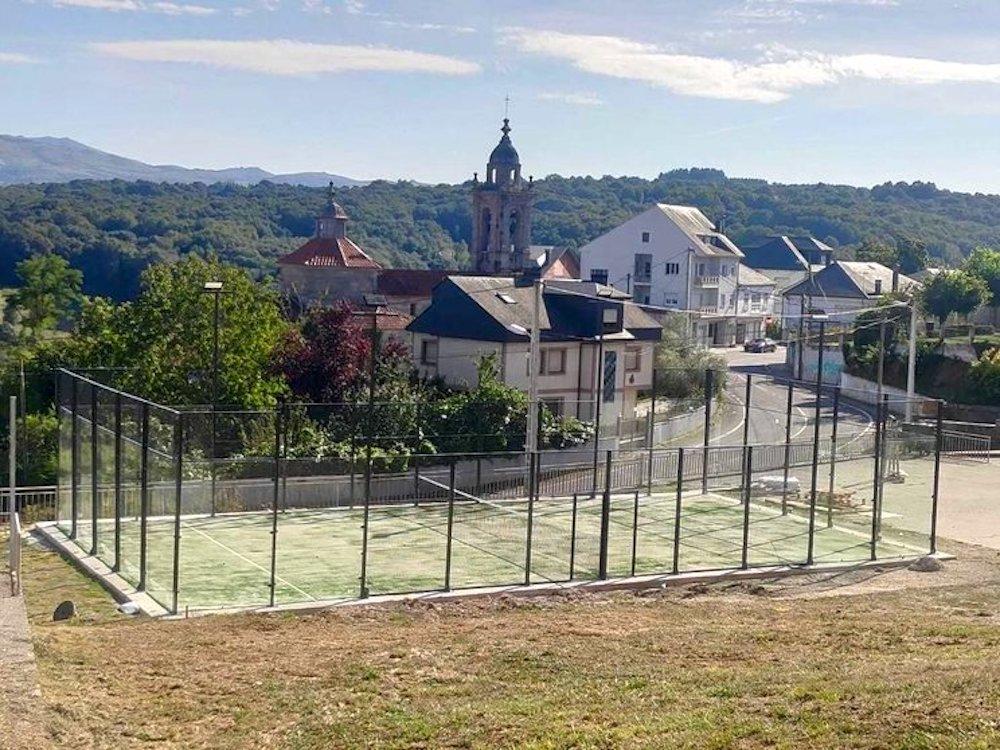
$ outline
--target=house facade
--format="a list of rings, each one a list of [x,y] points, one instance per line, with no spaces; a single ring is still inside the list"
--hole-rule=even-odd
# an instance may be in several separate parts
[[[609,288],[569,280],[544,284],[539,327],[540,349],[538,396],[553,413],[593,420],[599,399],[602,420],[633,415],[639,393],[651,389],[654,347],[660,337],[661,325]],[[451,276],[436,287],[430,306],[407,327],[413,337],[413,362],[424,377],[440,377],[451,386],[472,388],[477,384],[477,365],[484,356],[495,356],[503,382],[526,392],[530,385],[529,361],[534,289],[529,283],[519,284],[511,277]]]
[[[741,342],[753,331],[761,330],[767,317],[763,307],[760,312],[753,311],[752,291],[743,310],[741,301],[745,298],[739,288],[742,251],[699,210],[693,207],[657,204],[580,248],[581,279],[594,281],[627,291],[637,304],[683,311],[690,316],[694,338],[703,346],[730,346]]]

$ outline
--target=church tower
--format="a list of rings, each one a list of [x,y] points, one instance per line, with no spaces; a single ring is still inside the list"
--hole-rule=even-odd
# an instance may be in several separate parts
[[[501,139],[490,155],[484,183],[479,181],[478,175],[474,175],[473,196],[473,219],[471,252],[476,272],[486,275],[503,275],[521,273],[530,265],[529,249],[531,236],[531,205],[534,194],[531,180],[522,180],[519,156],[510,139],[509,119],[504,118]]]

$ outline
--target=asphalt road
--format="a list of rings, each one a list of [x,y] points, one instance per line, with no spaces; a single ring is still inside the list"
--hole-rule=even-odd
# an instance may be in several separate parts
[[[739,349],[718,351],[726,359],[729,366],[729,375],[724,398],[725,405],[714,422],[710,443],[720,445],[738,445],[743,443],[745,433],[749,444],[781,443],[785,442],[788,387],[784,382],[774,382],[787,379],[788,372],[784,364],[785,349],[779,348],[777,352],[766,354],[749,354]],[[793,392],[790,436],[793,442],[813,439],[816,410],[815,391],[796,387]],[[838,443],[874,429],[872,407],[841,399],[838,432]],[[820,437],[830,437],[833,429],[833,403],[831,397],[825,395],[820,404]],[[745,419],[745,404],[747,376],[751,381],[749,426]]]

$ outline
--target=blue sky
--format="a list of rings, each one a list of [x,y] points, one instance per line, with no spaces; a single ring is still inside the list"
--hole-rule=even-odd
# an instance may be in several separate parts
[[[143,161],[205,167],[256,165],[275,171],[325,170],[363,179],[380,177],[457,182],[480,170],[495,141],[508,92],[514,137],[527,173],[654,175],[679,166],[715,166],[732,175],[792,182],[836,182],[869,185],[891,180],[927,179],[955,189],[1000,193],[1000,0],[0,0],[0,133],[64,136]]]

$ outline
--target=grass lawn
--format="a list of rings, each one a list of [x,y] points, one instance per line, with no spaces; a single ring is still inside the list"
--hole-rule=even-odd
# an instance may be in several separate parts
[[[306,616],[232,615],[167,622],[118,617],[102,592],[51,553],[29,548],[25,558],[27,594],[41,679],[47,732],[57,747],[363,748],[513,747],[550,748],[991,748],[1000,746],[1000,554],[967,547],[942,573],[819,574],[758,584],[698,586],[656,592],[345,609]],[[72,623],[50,624],[47,616],[58,599],[76,599],[82,616]]]

